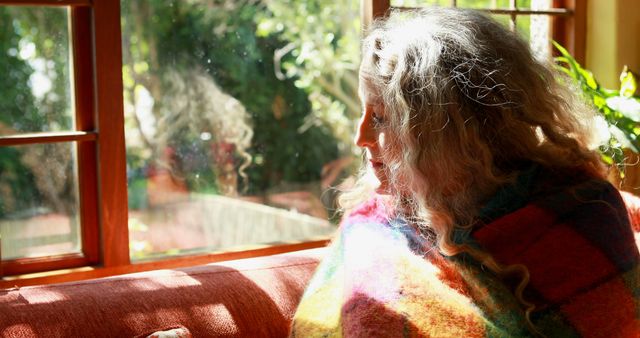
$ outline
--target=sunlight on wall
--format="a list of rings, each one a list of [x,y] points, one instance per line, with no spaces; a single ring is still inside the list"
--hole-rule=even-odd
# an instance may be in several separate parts
[[[604,87],[613,88],[619,87],[619,75],[624,65],[628,65],[633,72],[640,72],[640,43],[637,38],[640,33],[640,2],[636,0],[595,0],[587,2],[587,37],[586,68],[592,71],[598,80]]]
[[[616,35],[617,33],[615,19],[616,8],[618,4],[618,0],[609,1],[597,0],[588,2],[587,17],[586,68],[592,71],[600,83],[604,86],[609,88],[613,87],[618,83],[617,79],[616,58]]]
[[[640,1],[634,0],[618,0],[617,15],[616,22],[618,23],[617,46],[618,55],[617,64],[617,72],[619,73],[624,65],[628,65],[631,70],[637,73],[640,72],[640,40],[638,37],[640,34]]]

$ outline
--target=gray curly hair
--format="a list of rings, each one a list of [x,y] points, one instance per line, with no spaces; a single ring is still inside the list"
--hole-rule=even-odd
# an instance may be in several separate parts
[[[467,252],[496,272],[501,273],[512,268],[499,266],[489,255],[453,242],[451,234],[455,228],[469,228],[476,221],[481,207],[502,185],[512,181],[533,162],[556,171],[567,172],[578,167],[594,175],[604,177],[604,171],[598,155],[593,149],[596,139],[590,125],[595,113],[575,93],[557,80],[558,75],[551,67],[536,60],[525,42],[517,35],[483,14],[472,10],[433,7],[398,15],[374,23],[363,42],[363,59],[360,71],[361,81],[366,81],[374,87],[384,106],[386,151],[383,155],[389,181],[395,192],[392,197],[399,210],[408,210],[406,218],[433,239],[440,251],[447,256]],[[366,198],[371,189],[362,173],[355,188],[341,195],[341,206],[347,209]],[[521,290],[528,282],[528,272],[523,268]]]

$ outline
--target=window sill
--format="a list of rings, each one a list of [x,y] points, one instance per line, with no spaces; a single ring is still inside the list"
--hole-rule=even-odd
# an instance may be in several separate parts
[[[83,267],[3,277],[0,281],[0,289],[47,284],[77,281],[160,269],[169,269],[200,265],[224,261],[272,255],[326,246],[330,240],[325,238],[311,241],[292,243],[284,243],[273,245],[264,245],[238,248],[226,251],[212,252],[189,256],[175,257],[152,261],[146,261],[122,266],[108,267],[93,267],[89,266]]]

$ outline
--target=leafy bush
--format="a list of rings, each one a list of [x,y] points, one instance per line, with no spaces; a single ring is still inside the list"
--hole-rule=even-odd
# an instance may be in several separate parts
[[[625,159],[623,149],[628,149],[636,153],[640,151],[640,96],[635,95],[637,87],[637,82],[632,72],[625,67],[620,76],[620,89],[616,90],[602,87],[589,70],[583,68],[570,54],[564,47],[554,42],[555,46],[562,55],[555,58],[559,69],[576,82],[584,95],[598,110],[606,122],[609,134],[609,138],[606,143],[600,146],[603,161],[610,165],[617,165],[619,169],[623,169]]]

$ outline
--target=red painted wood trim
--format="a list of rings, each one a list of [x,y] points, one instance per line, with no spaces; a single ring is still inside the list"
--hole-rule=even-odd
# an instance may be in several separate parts
[[[12,146],[33,144],[54,143],[74,141],[84,142],[85,141],[93,141],[97,140],[97,136],[95,132],[75,131],[71,131],[67,132],[50,132],[36,133],[20,134],[4,136],[0,136],[0,146]]]
[[[496,9],[478,8],[477,11],[489,13],[493,14],[514,15],[518,16],[523,15],[537,15],[560,16],[569,16],[573,15],[573,11],[563,8],[553,8],[546,10],[539,10],[517,9],[498,8]],[[403,11],[414,10],[420,9],[420,7],[400,7],[392,6],[391,9]]]
[[[92,6],[92,0],[0,0],[0,5],[30,6]]]
[[[129,265],[129,241],[127,221],[128,217],[126,169],[126,157],[124,131],[124,118],[122,72],[122,56],[119,0],[102,0],[94,2],[93,10],[95,48],[94,53],[95,70],[97,126],[100,136],[98,143],[98,179],[100,188],[98,192],[99,212],[101,223],[101,260],[105,267],[125,265]]]
[[[48,284],[92,279],[117,275],[131,273],[163,269],[170,269],[200,265],[224,261],[265,256],[308,249],[324,247],[331,241],[328,239],[298,243],[278,245],[249,250],[244,250],[221,252],[165,259],[157,261],[139,263],[120,266],[96,268],[89,267],[85,267],[72,270],[58,271],[53,271],[46,273],[17,276],[8,276],[0,280],[0,289],[10,288],[17,286],[24,286]]]
[[[81,131],[95,131],[93,68],[93,44],[91,8],[85,7],[75,7],[70,10],[71,22],[71,32],[73,56],[74,95],[76,119],[76,128]],[[99,235],[97,171],[97,142],[82,142],[77,144],[78,185],[82,251],[89,264],[99,264]]]
[[[390,0],[361,0],[361,17],[362,27],[364,31],[372,23],[374,19],[386,16],[390,8]]]
[[[53,270],[77,268],[89,264],[87,259],[82,253],[74,253],[72,254],[68,254],[42,257],[32,258],[24,258],[13,260],[1,261],[2,269],[5,276],[27,274]]]
[[[587,6],[586,1],[582,0],[552,0],[552,6],[566,8],[572,12],[572,16],[562,17],[553,17],[552,22],[552,39],[564,46],[574,57],[579,63],[584,65],[586,58],[586,28]],[[554,50],[554,55],[557,56],[558,52]]]

